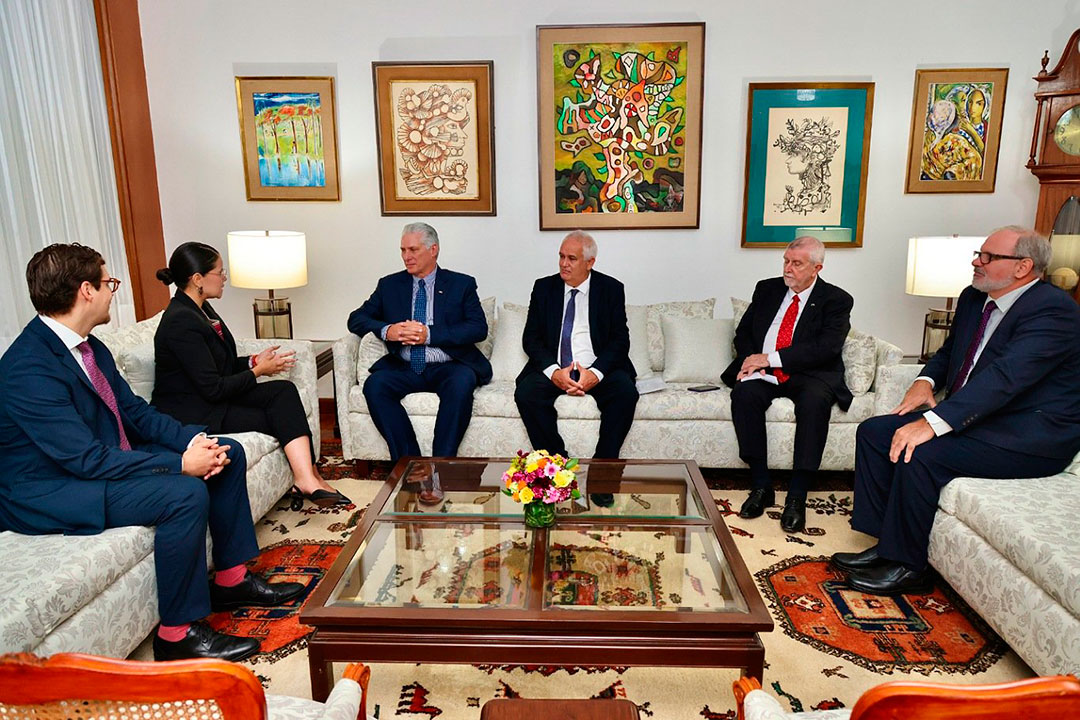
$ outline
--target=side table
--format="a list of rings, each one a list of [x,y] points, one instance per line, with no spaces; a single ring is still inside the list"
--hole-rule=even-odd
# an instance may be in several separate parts
[[[317,380],[330,373],[333,377],[334,368],[333,353],[333,341],[323,340],[311,340],[315,354]],[[333,432],[335,438],[340,438],[340,427],[338,423],[336,382],[332,376],[333,396],[333,407],[334,421]]]

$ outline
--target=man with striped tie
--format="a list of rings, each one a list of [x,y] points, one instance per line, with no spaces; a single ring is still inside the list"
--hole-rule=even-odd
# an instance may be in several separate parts
[[[972,284],[960,295],[950,335],[940,350],[932,356],[893,413],[863,421],[857,433],[853,528],[878,538],[878,544],[861,553],[836,553],[832,565],[848,574],[849,585],[858,591],[876,594],[919,593],[933,588],[927,558],[929,538],[941,489],[955,477],[1006,478],[1036,478],[1060,473],[1080,449],[1080,308],[1068,295],[1043,280],[1052,255],[1049,242],[1029,229],[1011,226],[994,231],[974,254]]]
[[[438,263],[440,244],[435,228],[418,221],[404,226],[399,246],[405,270],[381,278],[369,299],[349,316],[348,329],[362,338],[368,331],[385,341],[390,351],[371,366],[363,391],[373,422],[386,441],[391,459],[422,454],[412,424],[400,402],[408,393],[433,392],[440,396],[431,452],[436,457],[454,457],[471,419],[474,389],[492,380],[492,366],[475,344],[486,339],[488,328],[473,277],[442,268]]]
[[[783,276],[758,282],[750,305],[734,332],[735,358],[721,377],[731,389],[731,412],[741,459],[751,467],[751,493],[738,512],[742,518],[756,518],[776,501],[768,468],[765,413],[774,399],[784,396],[793,400],[796,424],[792,464],[793,471],[780,523],[785,533],[804,530],[806,495],[819,468],[828,433],[831,410],[835,403],[846,412],[854,398],[844,382],[844,368],[841,351],[850,327],[849,319],[853,301],[848,293],[818,277],[824,262],[824,245],[814,237],[799,237],[791,242],[784,253]]]
[[[37,317],[31,320],[0,361],[0,529],[33,535],[47,534],[92,535],[109,528],[139,525],[155,526],[154,552],[160,625],[152,643],[156,660],[208,657],[237,661],[259,651],[259,640],[221,634],[198,620],[214,611],[246,606],[278,606],[297,598],[306,589],[299,583],[270,583],[246,571],[245,563],[258,553],[246,485],[246,459],[242,447],[224,437],[207,437],[202,426],[186,425],[156,411],[129,389],[106,346],[90,334],[96,326],[109,322],[111,301],[121,282],[109,276],[100,253],[79,244],[53,244],[36,253],[27,266],[26,278]],[[210,529],[216,573],[212,584],[207,583],[206,534]]]

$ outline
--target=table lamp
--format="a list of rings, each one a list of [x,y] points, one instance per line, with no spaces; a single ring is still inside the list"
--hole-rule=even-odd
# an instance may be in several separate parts
[[[268,297],[255,298],[253,305],[256,338],[292,338],[291,308],[288,297],[275,297],[274,288],[282,289],[307,285],[306,236],[300,231],[261,231],[232,231],[227,234],[230,282],[235,288],[268,289]]]
[[[971,282],[973,253],[980,248],[984,237],[952,235],[948,236],[914,237],[909,239],[907,262],[906,293],[910,295],[946,298],[946,308],[931,308],[925,317],[921,362],[926,362],[943,344],[951,328],[955,313],[952,302]]]

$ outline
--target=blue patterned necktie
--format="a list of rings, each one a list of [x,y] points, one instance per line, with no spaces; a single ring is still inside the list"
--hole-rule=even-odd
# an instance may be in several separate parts
[[[413,308],[413,320],[425,325],[427,312],[426,282],[423,279],[419,280]],[[410,365],[412,370],[418,374],[422,373],[426,365],[426,346],[422,345],[415,345],[410,348]]]
[[[563,321],[561,335],[559,360],[560,366],[564,368],[570,366],[573,360],[571,340],[572,333],[575,316],[575,301],[576,295],[579,291],[572,288],[566,308]]]

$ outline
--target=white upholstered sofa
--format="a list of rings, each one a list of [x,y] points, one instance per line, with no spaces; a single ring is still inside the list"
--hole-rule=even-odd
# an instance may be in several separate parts
[[[648,375],[663,377],[669,388],[640,396],[633,425],[621,451],[624,458],[690,458],[705,467],[742,467],[730,413],[730,392],[726,387],[706,393],[690,393],[686,387],[703,383],[722,385],[719,376],[731,359],[734,322],[745,312],[746,302],[732,299],[735,318],[714,319],[715,299],[693,302],[674,302],[643,306],[626,306],[631,340],[630,356],[641,379]],[[508,456],[530,445],[514,400],[514,380],[527,361],[521,343],[527,308],[506,302],[496,313],[494,297],[481,301],[488,319],[489,337],[477,346],[492,360],[494,381],[476,391],[472,419],[458,452],[463,456]],[[844,349],[848,384],[856,396],[848,413],[834,407],[822,468],[828,470],[851,470],[854,466],[854,439],[858,422],[892,408],[881,404],[878,389],[888,369],[900,363],[902,351],[890,343],[853,330]],[[347,459],[388,460],[388,448],[373,423],[361,389],[372,364],[387,351],[385,345],[370,333],[362,339],[350,333],[334,344],[334,359],[337,406],[344,455]],[[562,397],[557,400],[560,430],[572,455],[591,455],[598,437],[599,413],[593,398]],[[792,401],[779,398],[767,413],[770,466],[790,469],[795,425]],[[418,393],[404,399],[422,451],[430,454],[438,397],[432,393]]]
[[[123,658],[136,648],[158,622],[153,552],[153,529],[144,527],[124,527],[89,536],[29,536],[0,531],[0,645],[0,652],[31,652],[43,657],[59,652],[81,652]],[[292,485],[292,474],[275,439],[259,433],[232,434],[245,449],[248,465],[247,481],[253,520],[261,518]],[[112,350],[121,371],[136,393],[148,400],[153,387],[154,367],[153,337],[161,315],[119,330],[102,329],[94,334]],[[297,384],[317,448],[320,440],[314,352],[310,342],[239,340],[239,353],[252,354],[273,343],[296,351],[297,362],[287,377]]]

